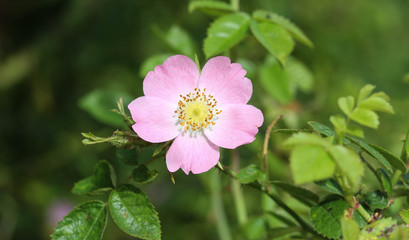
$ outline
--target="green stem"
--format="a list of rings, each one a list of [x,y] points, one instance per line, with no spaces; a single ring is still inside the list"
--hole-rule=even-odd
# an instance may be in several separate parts
[[[345,196],[345,200],[349,203],[351,207],[355,209],[365,220],[367,223],[371,223],[373,220],[372,216],[363,208],[361,204],[360,205],[358,201],[353,195],[351,196]]]
[[[396,170],[393,176],[392,175],[391,184],[393,187],[399,180],[402,174],[403,173],[399,170]]]
[[[221,183],[219,174],[217,172],[213,172],[211,175],[210,182],[210,188],[212,205],[212,209],[215,216],[216,222],[216,226],[218,234],[220,240],[232,240],[231,232],[230,232],[228,224],[223,205],[221,194]]]
[[[240,1],[241,0],[231,0],[230,3],[231,1],[231,5],[234,10],[239,11]]]
[[[247,211],[245,203],[243,194],[240,183],[237,180],[233,179],[232,182],[232,189],[234,198],[235,208],[238,220],[239,225],[242,226],[246,223],[248,219],[247,215]],[[238,171],[239,169],[239,156],[237,151],[233,149],[232,154],[232,166],[234,171]]]

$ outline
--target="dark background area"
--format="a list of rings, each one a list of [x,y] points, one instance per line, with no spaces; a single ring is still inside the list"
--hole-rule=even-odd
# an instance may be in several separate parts
[[[172,53],[151,30],[155,26],[165,31],[175,23],[187,31],[194,41],[201,62],[205,62],[201,49],[211,18],[200,12],[189,13],[187,7],[188,1],[130,0],[75,0],[71,1],[43,0],[34,1],[26,0],[10,1],[0,0],[0,231],[6,239],[47,239],[55,225],[60,211],[64,214],[76,204],[91,198],[73,195],[70,191],[75,182],[91,174],[98,159],[106,159],[116,167],[119,178],[125,178],[132,169],[118,160],[115,149],[109,145],[83,146],[81,132],[91,131],[98,135],[109,136],[118,126],[99,121],[81,107],[80,99],[96,89],[122,93],[132,98],[140,97],[143,77],[139,73],[142,62],[154,54]],[[314,43],[314,50],[297,43],[293,55],[309,67],[314,77],[314,87],[310,93],[300,93],[290,104],[280,105],[265,93],[257,80],[257,75],[252,79],[254,86],[253,104],[262,109],[265,114],[265,124],[254,144],[239,149],[243,156],[258,156],[266,124],[282,112],[285,120],[279,124],[283,127],[305,127],[307,119],[329,124],[328,116],[339,112],[336,102],[340,96],[355,95],[366,82],[376,85],[376,90],[386,92],[391,98],[396,115],[381,114],[380,130],[365,129],[367,139],[399,153],[403,136],[409,126],[409,84],[402,79],[409,70],[409,2],[402,0],[329,1],[297,0],[259,1],[241,0],[241,10],[249,12],[260,8],[274,11],[290,19],[301,28]],[[144,188],[158,211],[162,224],[164,239],[213,239],[217,237],[204,178],[206,174],[199,176],[192,175],[186,176],[181,171],[175,174],[176,186],[170,181],[163,161],[154,164],[160,172],[159,180]],[[246,39],[249,43],[239,45],[239,56],[253,61],[257,67],[267,53],[252,39]],[[103,239],[129,239],[110,221]],[[278,159],[272,170],[272,176],[286,176],[285,159]],[[257,198],[248,197],[249,210],[257,210]],[[232,206],[227,204],[226,211],[231,222],[235,222]],[[274,138],[272,145],[278,147],[281,138]],[[251,158],[243,158],[242,166],[249,164]],[[106,103],[114,109],[115,101]],[[149,157],[149,152],[139,157]]]

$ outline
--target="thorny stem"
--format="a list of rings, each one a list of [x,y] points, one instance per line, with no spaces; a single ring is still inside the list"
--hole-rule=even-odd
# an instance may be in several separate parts
[[[232,189],[234,197],[235,208],[237,215],[239,225],[242,226],[246,223],[248,219],[247,215],[247,211],[246,207],[242,190],[240,184],[237,180],[233,179],[232,182]],[[232,166],[234,171],[238,171],[240,168],[239,163],[240,161],[238,152],[236,150],[232,150]]]
[[[280,115],[274,119],[270,124],[267,129],[265,136],[263,148],[262,159],[267,182],[269,181],[269,173],[267,157],[268,149],[268,144],[270,137],[273,126],[274,127],[278,120],[280,120],[283,116],[284,115]]]
[[[268,196],[274,201],[282,208],[294,218],[294,220],[298,222],[303,229],[311,233],[316,234],[312,227],[308,224],[296,213],[282,201],[281,201],[279,197],[270,192],[262,185],[258,183],[254,182],[247,185],[249,186],[260,191],[264,193]],[[218,168],[221,172],[234,179],[236,179],[237,174],[234,171],[230,170],[225,167],[221,168],[218,164],[217,166]]]

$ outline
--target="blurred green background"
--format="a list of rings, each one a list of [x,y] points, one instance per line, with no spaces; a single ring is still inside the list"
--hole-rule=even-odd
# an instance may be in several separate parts
[[[0,1],[0,225],[1,239],[47,239],[61,216],[78,204],[92,198],[73,195],[70,191],[75,182],[91,174],[98,159],[107,159],[116,169],[120,181],[127,177],[133,168],[118,160],[116,149],[108,145],[83,146],[81,132],[91,131],[100,136],[107,136],[124,125],[108,111],[114,107],[117,97],[123,95],[126,103],[142,94],[143,62],[154,54],[179,54],[161,39],[174,24],[187,32],[192,40],[191,52],[196,52],[203,65],[205,61],[201,49],[207,28],[213,19],[200,12],[188,13],[188,1],[130,0],[109,1],[105,0],[38,0]],[[352,1],[332,0],[312,1],[282,0],[268,1],[241,0],[241,10],[249,12],[260,8],[276,12],[290,19],[301,28],[314,43],[314,50],[297,43],[293,55],[310,69],[315,83],[310,91],[300,92],[289,103],[281,103],[265,92],[258,79],[258,66],[262,65],[267,53],[251,36],[238,46],[238,58],[248,60],[248,73],[254,84],[252,104],[262,109],[265,114],[265,123],[255,143],[239,148],[243,166],[258,161],[265,127],[278,114],[285,114],[280,127],[304,127],[309,119],[329,125],[328,117],[339,112],[336,102],[338,97],[357,94],[358,90],[367,83],[377,85],[376,91],[383,91],[390,95],[396,115],[381,114],[380,130],[365,129],[367,140],[385,147],[398,154],[403,136],[409,126],[409,83],[403,79],[409,71],[409,0],[370,0]],[[163,160],[154,165],[160,172],[160,178],[151,185],[142,187],[155,205],[161,220],[164,239],[215,239],[217,235],[206,178],[209,174],[185,176],[181,170],[175,174],[176,186],[170,182]],[[280,153],[272,158],[272,177],[290,181],[285,158]],[[237,225],[227,180],[222,178],[228,220],[231,226]],[[260,196],[253,191],[244,189],[250,193],[246,195],[250,217],[260,211],[258,204]],[[132,239],[122,233],[110,220],[103,239]],[[270,147],[279,151],[280,137],[274,137]],[[149,158],[153,149],[147,149],[138,158]],[[222,154],[227,165],[230,153],[225,150]]]

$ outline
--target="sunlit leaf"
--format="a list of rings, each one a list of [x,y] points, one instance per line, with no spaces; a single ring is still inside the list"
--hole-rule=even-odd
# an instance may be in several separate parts
[[[101,239],[104,231],[107,219],[107,211],[106,204],[101,201],[90,201],[77,206],[66,216],[59,223],[51,237],[54,240],[61,240],[94,239],[96,240]]]
[[[188,8],[190,13],[196,10],[199,10],[203,12],[212,16],[218,16],[233,12],[235,11],[233,7],[229,4],[225,2],[219,1],[190,1],[189,4]]]
[[[368,225],[364,228],[361,231],[360,239],[391,239],[389,238],[393,231],[396,224],[396,220],[394,220],[391,218],[382,218]]]
[[[369,144],[370,148],[371,147],[380,153],[395,169],[398,169],[404,173],[406,172],[406,166],[404,162],[398,157],[392,153],[382,147],[373,144]]]
[[[344,213],[343,217],[341,219],[341,229],[343,240],[357,240],[359,239],[360,229],[358,225],[353,218],[353,216],[349,216],[350,212],[347,210],[345,210]]]
[[[379,125],[379,118],[377,114],[373,111],[368,109],[362,108],[357,108],[351,113],[350,118],[360,124],[369,127],[374,128],[376,129]]]
[[[297,40],[306,45],[310,47],[313,47],[313,43],[311,41],[303,32],[300,28],[299,28],[293,23],[284,17],[274,13],[263,10],[255,10],[252,15],[254,19],[264,21],[268,21],[279,25],[283,27],[292,34],[293,37]]]
[[[109,207],[111,215],[116,224],[126,233],[132,236],[143,239],[152,240],[157,240],[161,238],[160,222],[157,213],[146,195],[137,188],[136,188],[131,185],[124,185],[112,192],[109,198]]]
[[[294,148],[295,149],[291,152],[290,161],[290,166],[294,181],[297,184],[301,184],[321,180],[326,179],[332,177],[335,170],[335,164],[324,148],[320,146],[308,145],[301,145]]]
[[[351,96],[347,96],[349,97],[342,97],[338,99],[338,105],[342,111],[343,111],[345,115],[350,116],[354,108],[355,102],[354,103],[354,98]]]
[[[250,24],[252,32],[259,42],[283,65],[285,65],[287,56],[292,52],[294,45],[293,41],[290,34],[282,27],[276,24],[268,22],[257,22],[256,20],[252,20]]]
[[[375,88],[375,86],[370,84],[368,84],[366,85],[360,89],[359,96],[358,94],[357,104],[359,104],[370,95]]]
[[[380,111],[393,114],[394,112],[392,105],[389,102],[382,98],[371,95],[370,97],[362,101],[359,106],[360,108],[364,108],[376,111]]]
[[[206,38],[204,41],[204,52],[207,59],[213,56],[221,53],[229,49],[235,45],[243,39],[246,35],[249,25],[250,21],[250,17],[245,13],[236,13],[223,16],[214,21],[208,29]]]
[[[401,210],[399,213],[399,214],[404,222],[407,224],[409,224],[409,210]]]
[[[364,133],[362,129],[363,128],[361,128],[357,126],[351,125],[349,126],[348,126],[345,132],[348,134],[362,138],[364,138]]]
[[[283,146],[287,148],[291,148],[295,147],[299,145],[314,145],[319,146],[326,147],[331,145],[331,142],[324,138],[323,138],[316,134],[299,132],[299,133],[294,134],[283,143]]]

